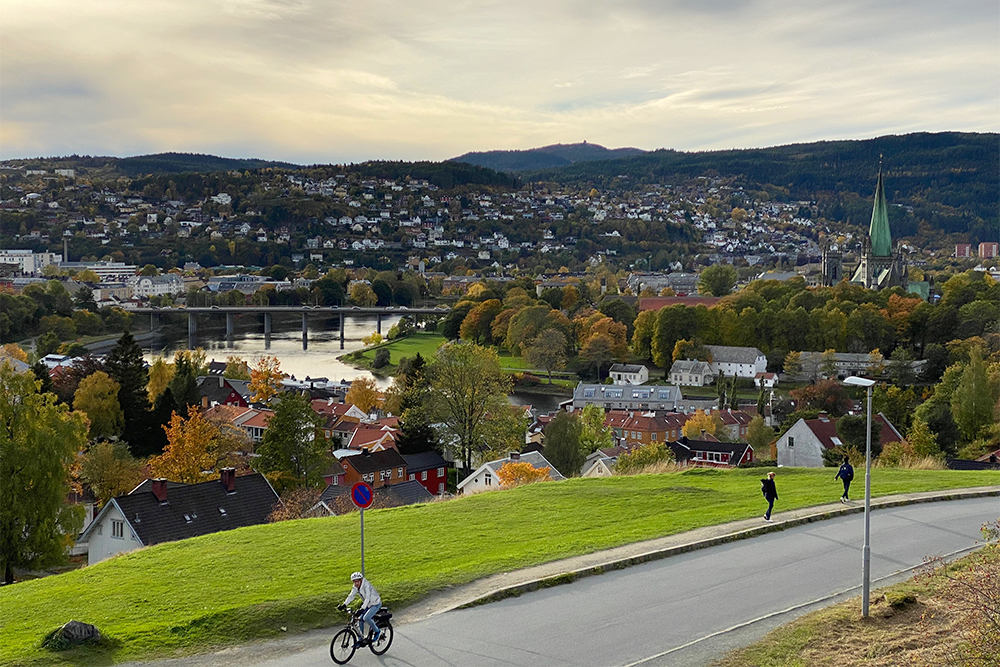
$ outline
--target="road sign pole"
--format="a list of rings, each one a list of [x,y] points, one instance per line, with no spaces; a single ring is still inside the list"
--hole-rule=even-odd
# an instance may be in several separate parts
[[[360,520],[361,532],[360,530],[361,538],[361,572],[363,577],[365,574],[365,569],[364,546],[364,508],[359,509],[361,518]]]

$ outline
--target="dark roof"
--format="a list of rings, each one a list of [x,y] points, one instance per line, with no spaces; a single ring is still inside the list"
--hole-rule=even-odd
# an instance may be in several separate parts
[[[431,500],[435,497],[429,491],[416,480],[411,480],[394,485],[383,487],[376,490],[377,495],[380,492],[390,497],[392,500],[401,505],[407,505],[422,502],[426,502]]]
[[[447,467],[447,463],[439,453],[435,451],[429,451],[415,454],[403,455],[402,456],[406,463],[408,473],[412,474],[441,467]]]
[[[405,466],[406,462],[400,454],[395,449],[387,448],[376,452],[366,452],[341,459],[341,465],[346,464],[353,468],[360,473],[368,473],[399,466]]]
[[[199,396],[208,398],[209,404],[223,404],[233,392],[234,388],[230,386],[229,381],[224,378],[220,375],[215,376],[202,376],[198,378],[198,386]]]
[[[225,362],[215,361],[214,359],[209,363],[208,370],[208,374],[214,376],[222,376],[226,369],[228,364]]]
[[[947,458],[946,461],[946,468],[953,470],[966,470],[970,471],[979,470],[996,470],[1000,469],[1000,464],[980,461]]]
[[[150,480],[146,481],[130,493],[113,499],[142,543],[148,545],[188,538],[241,527],[266,523],[279,498],[262,474],[257,474],[235,477],[235,493],[228,494],[218,478],[197,484],[167,484],[167,503],[161,504],[152,493]]]
[[[645,370],[644,366],[635,364],[626,364],[616,363],[610,367],[610,372],[640,373]]]
[[[728,443],[716,441],[700,440],[689,439],[686,437],[682,437],[678,444],[683,444],[690,452],[699,451],[723,453],[729,453],[732,460],[740,461],[750,447],[747,443]]]

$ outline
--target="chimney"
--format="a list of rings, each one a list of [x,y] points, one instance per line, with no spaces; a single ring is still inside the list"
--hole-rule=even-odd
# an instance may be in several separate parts
[[[223,388],[225,384],[225,380],[224,375],[219,375],[219,388]]]
[[[327,402],[327,406],[331,406],[333,403],[333,398],[331,397],[329,397]]]
[[[363,447],[361,452],[363,456],[370,456],[371,454],[368,448],[367,447]]]
[[[227,493],[235,493],[235,468],[228,467],[222,469],[220,472],[220,481]]]
[[[201,399],[201,405],[202,409],[207,409],[209,406],[209,401],[208,396],[202,396]]]
[[[162,504],[167,502],[167,479],[162,478],[151,479],[152,485],[152,491],[157,500]]]
[[[706,431],[705,429],[701,429],[701,439],[704,440],[706,435]]]
[[[515,451],[511,451],[509,455],[509,460],[512,461],[519,461],[520,459],[520,452]]]

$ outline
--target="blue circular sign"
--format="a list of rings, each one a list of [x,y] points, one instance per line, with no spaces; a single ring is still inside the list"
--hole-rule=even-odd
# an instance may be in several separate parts
[[[352,487],[351,494],[352,501],[360,509],[365,509],[371,506],[374,498],[372,486],[365,482],[358,482]]]

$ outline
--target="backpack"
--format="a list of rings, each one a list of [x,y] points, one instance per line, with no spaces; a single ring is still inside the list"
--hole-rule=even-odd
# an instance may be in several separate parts
[[[762,493],[766,498],[767,492],[766,480],[762,479],[761,482],[761,491]]]

